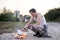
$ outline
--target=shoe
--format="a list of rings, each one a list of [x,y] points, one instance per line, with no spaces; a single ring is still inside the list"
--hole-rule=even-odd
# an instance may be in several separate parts
[[[43,36],[39,34],[38,36],[37,34],[37,37],[41,37]]]
[[[32,35],[35,36],[37,36],[37,34]]]
[[[38,32],[37,38],[38,37],[42,37],[42,34]]]
[[[37,33],[32,36],[36,36],[40,33],[38,31]]]

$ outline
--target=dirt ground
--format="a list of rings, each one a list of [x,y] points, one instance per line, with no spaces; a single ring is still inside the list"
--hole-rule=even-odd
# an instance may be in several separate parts
[[[46,25],[48,25],[48,34],[53,38],[47,38],[39,37],[41,38],[35,37],[32,35],[35,34],[31,31],[29,31],[27,37],[24,39],[15,39],[13,35],[15,33],[5,33],[1,35],[0,36],[0,40],[60,40],[60,23],[56,22],[50,22]]]

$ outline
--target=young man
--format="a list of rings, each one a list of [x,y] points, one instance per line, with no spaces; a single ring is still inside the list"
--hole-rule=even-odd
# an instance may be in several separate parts
[[[31,17],[29,21],[25,26],[24,29],[30,29],[34,32],[37,33],[33,35],[39,37],[44,37],[48,36],[47,29],[47,24],[44,16],[39,13],[38,14],[34,8],[33,8],[29,10],[29,12],[31,15]],[[34,19],[36,22],[36,24],[31,24],[31,23]]]

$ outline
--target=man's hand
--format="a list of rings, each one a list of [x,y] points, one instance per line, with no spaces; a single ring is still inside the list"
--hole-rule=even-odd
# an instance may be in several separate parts
[[[27,28],[23,28],[22,31],[27,32],[29,30]]]

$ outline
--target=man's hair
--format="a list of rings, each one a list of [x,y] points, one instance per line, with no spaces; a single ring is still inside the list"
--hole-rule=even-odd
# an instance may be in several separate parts
[[[28,11],[31,12],[35,13],[37,11],[33,8]]]

